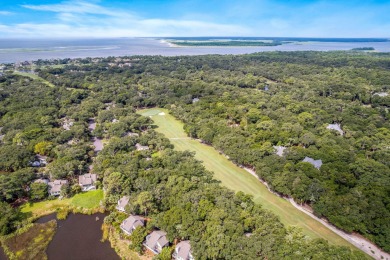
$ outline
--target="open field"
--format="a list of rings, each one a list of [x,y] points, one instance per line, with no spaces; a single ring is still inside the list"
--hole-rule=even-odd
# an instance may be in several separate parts
[[[56,211],[57,209],[71,205],[70,204],[71,200],[72,199],[68,198],[67,199],[63,199],[61,200],[57,199],[53,200],[48,200],[34,203],[30,203],[24,204],[21,208],[21,212],[24,213],[31,213],[35,216],[42,216]]]
[[[253,196],[255,202],[262,204],[264,208],[268,209],[275,213],[285,225],[300,227],[304,234],[312,238],[322,238],[328,240],[331,244],[347,246],[356,250],[354,246],[317,221],[308,216],[291,205],[288,201],[277,196],[268,191],[264,185],[248,172],[234,164],[212,147],[201,143],[196,140],[188,138],[183,129],[183,124],[168,113],[166,109],[155,108],[153,109],[147,109],[137,112],[145,116],[150,116],[154,122],[159,127],[155,130],[162,133],[170,140],[177,150],[181,151],[186,150],[194,151],[196,159],[202,161],[205,167],[214,173],[215,179],[220,180],[223,185],[235,191],[242,191]],[[162,111],[166,115],[159,115]]]
[[[77,194],[72,198],[72,202],[71,203],[73,206],[91,209],[98,207],[99,207],[101,199],[102,201],[103,199],[103,190],[94,190],[88,192]]]
[[[71,206],[76,207],[80,207],[86,209],[93,209],[99,207],[100,202],[103,198],[103,190],[94,190],[96,191],[91,191],[78,194],[71,198],[50,200],[43,201],[35,203],[28,203],[22,206],[21,211],[24,213],[32,213],[33,216],[41,216],[49,214],[57,211],[60,209],[65,208]]]

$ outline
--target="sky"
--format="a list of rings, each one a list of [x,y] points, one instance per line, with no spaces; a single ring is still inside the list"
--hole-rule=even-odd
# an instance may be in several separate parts
[[[161,0],[70,0],[66,1],[56,0],[0,0],[0,38],[65,38],[94,37],[98,38],[115,37],[150,37],[225,36],[293,37],[303,37],[374,38],[390,38],[390,0],[343,0],[335,1],[325,0],[319,1],[297,0],[277,1],[263,0]]]

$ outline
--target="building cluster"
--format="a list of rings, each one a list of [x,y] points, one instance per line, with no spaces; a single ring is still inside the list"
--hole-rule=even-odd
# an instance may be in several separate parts
[[[155,230],[146,236],[143,246],[154,254],[160,254],[163,248],[169,246],[169,241],[167,237],[167,232],[160,230]],[[136,228],[145,226],[146,221],[144,217],[140,216],[131,215],[123,221],[120,226],[121,230],[127,235],[131,235]],[[178,243],[175,247],[175,249],[172,255],[172,258],[178,260],[195,260],[191,252],[191,248],[190,241],[186,240]],[[128,196],[125,196],[119,199],[117,204],[116,209],[122,212],[125,212],[125,208],[128,203],[130,199]]]
[[[48,185],[48,192],[50,196],[60,196],[61,194],[61,190],[64,185],[69,185],[69,181],[64,179],[54,180],[50,181],[47,179],[40,178],[42,179],[37,179],[33,182],[38,183],[42,183]],[[79,178],[78,183],[80,186],[82,191],[86,191],[95,190],[96,188],[95,184],[97,180],[97,175],[88,173],[89,174],[80,175]]]

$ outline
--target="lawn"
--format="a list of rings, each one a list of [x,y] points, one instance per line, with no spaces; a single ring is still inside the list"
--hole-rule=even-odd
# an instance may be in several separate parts
[[[270,210],[277,215],[284,225],[300,227],[304,234],[312,238],[322,238],[328,240],[331,244],[347,246],[354,249],[357,249],[348,242],[320,223],[295,208],[287,201],[269,192],[264,185],[248,172],[234,164],[212,147],[201,143],[196,140],[188,138],[183,129],[183,124],[172,116],[168,114],[168,110],[164,109],[155,108],[142,110],[137,113],[150,117],[158,127],[156,130],[169,138],[175,149],[180,151],[187,150],[194,151],[196,159],[202,161],[205,167],[214,173],[214,178],[221,181],[223,185],[234,191],[242,191],[253,196],[255,202],[262,204],[263,207]],[[165,115],[160,114],[164,111]]]
[[[89,191],[84,193],[76,194],[72,199],[71,203],[73,206],[85,208],[90,209],[96,208],[100,206],[100,201],[104,200],[103,199],[103,190],[97,190]]]
[[[48,200],[40,202],[32,203],[27,203],[20,208],[23,213],[32,213],[33,216],[43,216],[60,210],[60,209],[72,207],[80,207],[84,209],[92,209],[100,207],[100,202],[103,198],[103,190],[96,190],[77,194],[72,198],[60,199]]]
[[[54,212],[61,208],[66,207],[70,205],[71,200],[72,199],[68,198],[66,199],[62,199],[48,200],[40,202],[32,203],[28,203],[24,204],[21,208],[21,212],[24,213],[32,213],[34,217],[35,216],[43,216]]]

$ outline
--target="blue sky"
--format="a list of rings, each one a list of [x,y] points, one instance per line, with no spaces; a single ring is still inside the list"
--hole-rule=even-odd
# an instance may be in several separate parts
[[[16,37],[47,38],[62,37],[124,37],[167,36],[243,36],[336,37],[390,37],[390,0],[364,1],[345,0],[335,1],[318,1],[296,0],[285,1],[255,0],[205,0],[168,0],[164,1],[148,0],[130,0],[126,1],[116,0],[71,0],[67,1],[55,0],[3,0],[0,6],[0,38]]]

